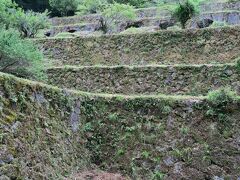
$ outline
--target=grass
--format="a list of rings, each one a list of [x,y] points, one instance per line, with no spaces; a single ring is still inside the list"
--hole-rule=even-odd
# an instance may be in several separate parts
[[[229,63],[225,64],[183,64],[165,65],[154,64],[148,65],[136,65],[132,66],[128,65],[121,65],[109,66],[103,65],[85,66],[74,66],[68,65],[64,66],[52,67],[47,68],[50,69],[64,69],[68,70],[69,69],[78,70],[87,68],[92,69],[108,69],[123,68],[127,69],[144,68],[150,68],[154,67],[163,68],[174,67],[178,68],[191,67],[201,67],[206,66],[213,67],[211,66],[219,67],[223,67],[230,66],[232,67],[236,65],[235,63]]]

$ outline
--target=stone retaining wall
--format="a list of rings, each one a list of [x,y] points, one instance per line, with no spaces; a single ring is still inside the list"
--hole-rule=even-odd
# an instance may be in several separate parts
[[[48,86],[16,78],[0,73],[0,179],[62,179],[74,173],[90,168],[90,161],[88,152],[84,146],[83,132],[81,128],[80,105],[80,100],[75,96],[69,92]]]
[[[210,91],[222,87],[229,86],[240,93],[240,72],[233,66],[223,65],[225,66],[166,66],[160,67],[156,66],[134,67],[96,67],[74,68],[54,68],[48,70],[49,83],[61,87],[75,89],[83,91],[99,93],[108,93],[115,94],[113,93],[126,94],[173,94],[196,95],[205,95]]]
[[[226,104],[215,106],[214,102],[207,101],[201,98],[160,96],[152,97],[136,96],[132,97],[99,95],[65,91],[48,86],[0,74],[0,91],[1,95],[0,102],[0,178],[23,179],[60,179],[72,172],[87,167],[88,161],[85,148],[87,148],[92,162],[99,167],[110,172],[120,172],[128,175],[133,179],[151,179],[162,177],[166,179],[192,179],[196,178],[203,179],[224,178],[235,179],[239,178],[240,170],[239,147],[239,137],[240,119],[239,109],[240,105],[238,101],[224,102]],[[221,116],[218,114],[221,109]]]
[[[196,64],[219,63],[227,63],[240,56],[240,29],[237,25],[236,27],[210,28],[198,30],[174,31],[161,31],[154,33],[119,35],[110,35],[98,37],[84,37],[73,38],[43,39],[35,40],[48,58],[51,59],[55,59],[54,64],[57,65],[94,65],[98,64],[109,65],[116,65],[163,64]]]

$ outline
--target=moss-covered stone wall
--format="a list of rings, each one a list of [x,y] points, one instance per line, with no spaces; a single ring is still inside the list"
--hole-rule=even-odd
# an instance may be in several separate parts
[[[89,167],[88,154],[90,158],[90,162],[95,164],[100,168],[112,172],[120,172],[129,176],[133,179],[157,179],[161,178],[168,179],[192,179],[196,177],[200,179],[210,179],[218,177],[237,179],[240,173],[239,146],[239,138],[240,118],[239,109],[240,105],[237,100],[227,104],[221,108],[221,116],[213,113],[215,106],[204,98],[197,98],[181,96],[110,96],[66,91],[56,88],[0,74],[0,149],[0,178],[9,177],[13,179],[59,179],[76,171]]]
[[[239,111],[240,103],[234,103],[228,106],[225,113],[226,117],[222,119],[215,116],[207,115],[211,105],[204,101],[191,99],[185,100],[153,98],[118,99],[100,102],[95,100],[88,101],[88,112],[87,122],[85,126],[88,142],[87,147],[92,151],[92,160],[102,168],[112,171],[120,171],[126,173],[133,179],[201,179],[211,179],[218,178],[235,179],[239,178],[240,173],[239,148],[239,135],[240,116]]]
[[[84,147],[84,139],[83,133],[80,127],[82,122],[80,115],[80,100],[72,96],[70,92],[65,92],[59,89],[20,79],[0,73],[0,78],[0,179],[62,179],[71,174],[90,167],[88,152]]]
[[[224,27],[215,29],[209,28],[198,30],[176,31],[161,31],[154,33],[141,34],[123,35],[118,35],[95,37],[62,38],[56,39],[53,38],[47,39],[36,40],[40,47],[45,53],[49,59],[55,59],[53,63],[59,65],[94,65],[98,64],[113,65],[119,64],[123,65],[150,64],[181,64],[186,63],[191,64],[222,63],[231,62],[240,55],[240,27]]]
[[[99,93],[107,93],[134,94],[172,94],[205,95],[210,91],[222,87],[228,86],[240,93],[240,79],[238,69],[233,65],[204,65],[192,66],[190,65],[186,66],[181,65],[177,66],[138,66],[132,67],[125,66],[101,67],[103,66],[95,67],[81,67],[77,68],[71,67],[48,69],[49,83],[60,87],[67,88],[76,89],[84,91]]]

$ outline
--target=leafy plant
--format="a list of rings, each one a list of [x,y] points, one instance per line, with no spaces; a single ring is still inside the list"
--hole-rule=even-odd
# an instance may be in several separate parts
[[[10,0],[0,0],[0,25],[2,26],[6,26],[4,27],[9,28],[12,23],[12,19],[13,20],[15,16],[14,17],[15,12],[19,9],[17,9],[17,5]]]
[[[154,172],[154,173],[152,177],[152,180],[163,180],[165,176],[165,174],[159,171],[158,171]]]
[[[50,25],[48,19],[48,12],[46,11],[43,13],[37,13],[32,11],[28,11],[25,13],[21,11],[22,12],[17,13],[16,16],[16,27],[19,31],[23,37],[27,37],[31,38],[35,37],[39,30],[47,28]]]
[[[136,18],[136,14],[133,6],[123,4],[115,3],[114,4],[110,4],[102,13],[103,17],[100,21],[102,29],[105,33],[110,32],[114,32],[117,30],[117,26],[120,21],[123,21],[132,20]]]
[[[38,32],[41,29],[47,28],[49,25],[48,16],[47,18],[48,13],[47,12],[41,13],[36,13],[32,11],[25,12],[14,3],[13,3],[9,0],[0,0],[0,24],[6,28],[14,28],[18,30],[22,35],[24,37],[34,37]]]
[[[77,10],[78,6],[78,0],[49,0],[49,3],[53,11],[56,11],[61,16],[63,16],[74,15]]]
[[[225,129],[230,126],[231,122],[230,123],[231,119],[228,116],[228,115],[231,111],[231,105],[236,101],[236,97],[237,97],[236,93],[229,88],[222,88],[215,91],[209,92],[207,99],[209,103],[207,114],[207,115],[212,116],[217,118],[220,124],[221,125],[223,125],[223,128],[220,126],[219,127],[220,130],[223,129]]]
[[[207,98],[210,103],[215,107],[220,107],[218,108],[225,107],[227,105],[232,103],[233,102],[234,102],[236,95],[236,93],[229,88],[223,88],[213,91],[209,92],[208,94],[208,98]]]
[[[173,13],[173,17],[179,22],[180,22],[183,29],[185,29],[186,23],[186,22],[194,16],[198,12],[197,9],[196,4],[189,0],[187,0],[182,3],[179,2],[179,4],[176,9],[175,9]]]
[[[20,35],[17,31],[10,29],[6,30],[4,29],[0,29],[0,71],[3,72],[13,74],[20,77],[35,79],[44,78],[43,65],[43,58],[42,54],[30,41],[21,39]]]

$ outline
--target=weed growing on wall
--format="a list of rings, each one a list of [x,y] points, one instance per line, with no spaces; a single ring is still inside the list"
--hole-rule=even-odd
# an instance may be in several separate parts
[[[207,115],[212,116],[212,117],[217,119],[218,121],[220,131],[224,132],[226,130],[232,125],[231,122],[231,118],[229,117],[229,113],[230,115],[232,111],[232,106],[236,101],[236,97],[237,97],[236,93],[229,88],[222,88],[215,91],[209,92],[207,99],[209,103],[208,112],[207,110]]]

